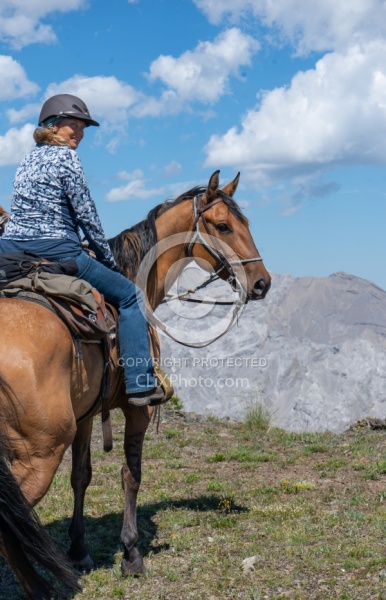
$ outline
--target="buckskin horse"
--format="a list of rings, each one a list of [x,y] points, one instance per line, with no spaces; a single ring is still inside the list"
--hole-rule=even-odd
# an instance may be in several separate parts
[[[7,299],[1,298],[0,306],[0,550],[19,580],[28,598],[35,600],[51,598],[52,584],[35,570],[33,561],[52,573],[57,581],[74,590],[77,585],[77,577],[40,523],[33,508],[47,492],[67,448],[72,445],[72,466],[71,481],[74,497],[74,509],[69,529],[70,545],[68,555],[75,567],[81,570],[90,570],[93,565],[84,540],[85,530],[83,512],[85,493],[92,476],[90,451],[93,417],[84,419],[99,394],[104,364],[103,354],[99,344],[84,344],[82,361],[76,360],[73,339],[62,320],[43,306],[17,298]],[[207,187],[196,187],[172,201],[167,201],[152,209],[145,220],[108,241],[124,274],[134,280],[147,255],[164,240],[173,239],[176,234],[184,234],[181,242],[168,245],[154,257],[143,283],[150,309],[155,310],[188,260],[205,261],[225,280],[234,281],[233,266],[243,271],[246,300],[264,299],[271,280],[250,234],[248,222],[233,199],[240,176],[219,190],[219,170],[211,176]],[[117,368],[113,374],[109,393],[110,409],[121,408],[125,417],[124,449],[126,458],[121,473],[124,496],[123,528],[120,535],[123,546],[122,575],[142,573],[145,565],[137,547],[136,503],[141,480],[141,460],[144,437],[154,409],[133,407],[126,403],[121,369]]]

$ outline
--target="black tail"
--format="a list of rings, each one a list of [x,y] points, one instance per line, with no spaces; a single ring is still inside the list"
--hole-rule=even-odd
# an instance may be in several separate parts
[[[78,577],[72,570],[68,560],[43,527],[36,513],[27,502],[9,468],[8,458],[10,445],[5,433],[3,417],[8,411],[4,410],[0,419],[0,540],[4,547],[7,559],[24,588],[34,587],[21,579],[20,573],[35,573],[30,561],[27,569],[23,569],[23,562],[31,559],[54,575],[57,581],[61,583],[72,591],[79,591]],[[13,394],[0,373],[0,398],[7,400],[7,410],[13,405]],[[52,585],[36,574],[36,579],[44,583],[44,589],[47,594],[51,594],[54,590]],[[18,565],[18,555],[21,559]],[[47,596],[43,593],[41,597]]]

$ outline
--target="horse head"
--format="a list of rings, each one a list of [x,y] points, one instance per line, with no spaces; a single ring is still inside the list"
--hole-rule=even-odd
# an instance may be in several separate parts
[[[187,264],[193,259],[205,270],[217,272],[219,277],[231,283],[234,288],[242,289],[242,295],[245,301],[265,298],[270,286],[271,278],[264,265],[252,238],[249,228],[248,221],[233,198],[239,182],[239,175],[223,188],[219,190],[219,171],[215,171],[211,176],[207,187],[198,186],[182,194],[172,201],[165,201],[151,210],[146,219],[109,240],[117,262],[124,273],[136,282],[138,286],[147,291],[149,302],[154,311],[163,299]]]
[[[233,198],[239,182],[240,172],[231,182],[219,190],[219,170],[212,173],[205,191],[193,199],[195,216],[193,236],[189,246],[190,255],[201,265],[208,264],[218,273],[219,277],[230,282],[241,279],[248,300],[264,299],[270,287],[271,278],[264,265],[252,237],[247,220]]]

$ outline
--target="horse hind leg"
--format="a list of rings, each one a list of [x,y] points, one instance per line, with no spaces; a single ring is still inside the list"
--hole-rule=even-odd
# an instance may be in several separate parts
[[[91,481],[92,471],[90,452],[90,446],[93,422],[93,419],[89,419],[79,424],[72,446],[72,462],[71,483],[74,495],[74,507],[73,514],[69,530],[69,535],[71,542],[70,548],[68,554],[74,566],[81,571],[89,571],[93,569],[93,562],[89,554],[85,541],[84,506],[85,493]]]

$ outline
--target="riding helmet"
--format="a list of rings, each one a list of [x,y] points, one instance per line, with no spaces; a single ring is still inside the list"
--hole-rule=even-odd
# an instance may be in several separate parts
[[[47,120],[53,117],[73,117],[82,120],[87,126],[91,125],[95,126],[99,126],[99,123],[91,118],[89,111],[85,103],[79,98],[73,95],[67,94],[59,94],[54,96],[53,96],[44,102],[39,117],[39,126],[44,125]]]

